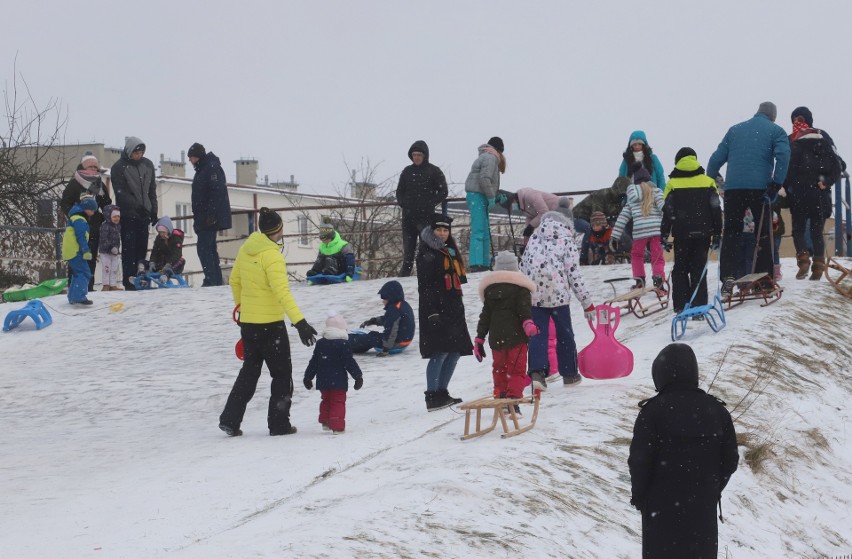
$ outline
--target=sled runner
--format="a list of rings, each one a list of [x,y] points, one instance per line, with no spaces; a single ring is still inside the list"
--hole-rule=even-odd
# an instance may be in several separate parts
[[[838,259],[828,256],[826,262],[825,278],[835,287],[835,289],[846,298],[852,299],[852,269],[845,267]],[[834,274],[835,271],[840,274]]]
[[[342,283],[346,282],[346,275],[345,273],[336,275],[319,274],[311,276],[306,279],[308,285],[324,285]],[[352,281],[356,281],[360,279],[363,269],[360,267],[356,267],[354,275],[352,277]]]
[[[24,307],[9,312],[5,318],[4,322],[3,331],[7,332],[17,327],[28,317],[32,318],[36,326],[37,331],[52,324],[52,317],[41,301],[35,300],[28,302]]]
[[[497,398],[490,396],[461,404],[458,408],[465,411],[465,431],[460,440],[466,440],[482,436],[494,430],[499,420],[504,432],[500,438],[509,438],[530,430],[536,423],[539,407],[540,396],[539,391],[535,390],[532,395],[520,398]],[[518,415],[513,407],[518,404],[533,404],[533,411],[530,423],[521,427]],[[482,428],[482,412],[487,409],[493,409],[493,416],[491,424],[486,427]],[[474,410],[476,414],[475,425],[475,431],[471,433],[471,414]]]
[[[762,308],[777,301],[783,292],[783,288],[779,286],[772,276],[766,273],[752,273],[735,280],[732,291],[724,297],[724,302],[728,310],[750,300],[763,300]]]
[[[660,288],[652,286],[647,286],[640,288],[634,288],[625,293],[618,295],[615,284],[624,281],[634,281],[633,278],[622,277],[604,280],[604,283],[608,283],[613,290],[613,298],[605,301],[604,305],[613,306],[619,309],[621,314],[630,313],[641,319],[667,308],[669,304],[670,288],[668,278]]]
[[[63,291],[67,286],[68,278],[57,278],[45,281],[36,286],[27,289],[13,290],[4,292],[2,297],[5,302],[18,302],[35,299],[57,294]]]
[[[175,273],[170,276],[159,272],[151,272],[147,273],[141,273],[135,276],[133,282],[137,290],[147,290],[155,287],[160,288],[187,288],[188,284],[181,274]]]
[[[619,308],[606,305],[597,305],[595,309],[595,325],[590,319],[588,323],[594,334],[594,339],[589,345],[578,353],[578,368],[582,376],[591,379],[613,379],[627,376],[632,372],[634,363],[632,352],[615,338],[615,331],[620,321],[620,313]]]

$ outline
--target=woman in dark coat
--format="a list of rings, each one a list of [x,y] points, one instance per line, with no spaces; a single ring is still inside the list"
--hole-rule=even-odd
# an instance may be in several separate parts
[[[102,210],[108,205],[113,204],[107,189],[101,178],[99,160],[93,154],[85,154],[74,175],[69,181],[63,191],[60,203],[60,209],[67,218],[72,207],[79,202],[82,195],[94,195],[99,210],[87,219],[89,226],[90,233],[88,242],[92,258],[88,263],[92,273],[88,288],[89,292],[93,290],[99,243],[100,227],[105,220]]]
[[[640,403],[641,410],[635,424],[628,463],[631,477],[632,493],[631,503],[642,513],[642,538],[643,558],[670,558],[711,559],[717,557],[718,537],[716,506],[720,501],[722,491],[737,467],[738,459],[736,435],[730,414],[722,402],[698,388],[698,365],[694,352],[687,344],[673,343],[664,348],[652,364],[652,376],[659,395]]]
[[[472,343],[468,332],[462,295],[462,284],[467,282],[461,254],[450,230],[452,218],[441,214],[434,214],[429,226],[423,229],[417,256],[417,273],[419,298],[420,348],[421,356],[429,361],[427,368],[427,388],[425,395],[427,410],[432,412],[463,401],[448,394],[448,385],[461,355],[472,355]]]

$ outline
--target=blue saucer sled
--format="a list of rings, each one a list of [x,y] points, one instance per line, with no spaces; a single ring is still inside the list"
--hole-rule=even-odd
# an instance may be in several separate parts
[[[344,272],[343,274],[335,275],[318,274],[306,278],[308,285],[324,285],[342,283],[346,282],[346,275]],[[360,267],[356,267],[355,272],[352,278],[352,281],[360,280],[363,269]]]
[[[148,273],[140,274],[134,277],[133,282],[136,289],[140,291],[155,288],[187,288],[188,284],[181,274],[172,274],[170,277],[165,274],[157,272],[152,272]]]
[[[10,311],[5,318],[3,327],[3,331],[7,332],[16,328],[28,317],[34,321],[36,326],[36,330],[40,330],[52,324],[52,317],[41,301],[37,300],[33,300],[28,302],[25,306],[20,309]]]

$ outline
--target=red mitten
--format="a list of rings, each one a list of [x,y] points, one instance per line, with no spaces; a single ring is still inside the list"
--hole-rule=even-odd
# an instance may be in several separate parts
[[[477,337],[474,342],[474,348],[473,350],[475,358],[481,363],[486,354],[484,347],[485,340]]]

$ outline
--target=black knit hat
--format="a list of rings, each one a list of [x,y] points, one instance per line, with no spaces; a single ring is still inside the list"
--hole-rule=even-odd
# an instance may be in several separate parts
[[[439,227],[450,229],[453,218],[444,214],[434,213],[430,221],[430,226],[433,230]]]
[[[503,140],[499,137],[496,136],[489,139],[487,143],[500,153],[502,154],[504,151],[504,145]]]
[[[260,232],[268,236],[277,233],[283,229],[283,222],[280,216],[275,212],[266,207],[262,207],[259,211],[259,228]]]
[[[196,142],[191,145],[187,153],[188,157],[195,157],[202,158],[206,155],[206,151],[205,147],[201,144]]]
[[[335,234],[335,230],[332,224],[327,223],[323,223],[319,228],[319,236],[321,240],[327,239],[330,240],[334,239]]]
[[[683,147],[676,153],[675,160],[675,164],[683,158],[689,156],[695,156],[697,159],[697,154],[693,148],[689,147]]]
[[[694,352],[689,345],[681,343],[672,343],[664,348],[655,359],[652,365],[652,376],[656,390],[659,391],[669,384],[681,383],[696,387],[698,386],[698,363]]]
[[[804,106],[800,106],[793,110],[791,117],[791,122],[795,121],[797,117],[801,116],[805,122],[809,127],[813,127],[813,117],[811,112],[808,108]]]

